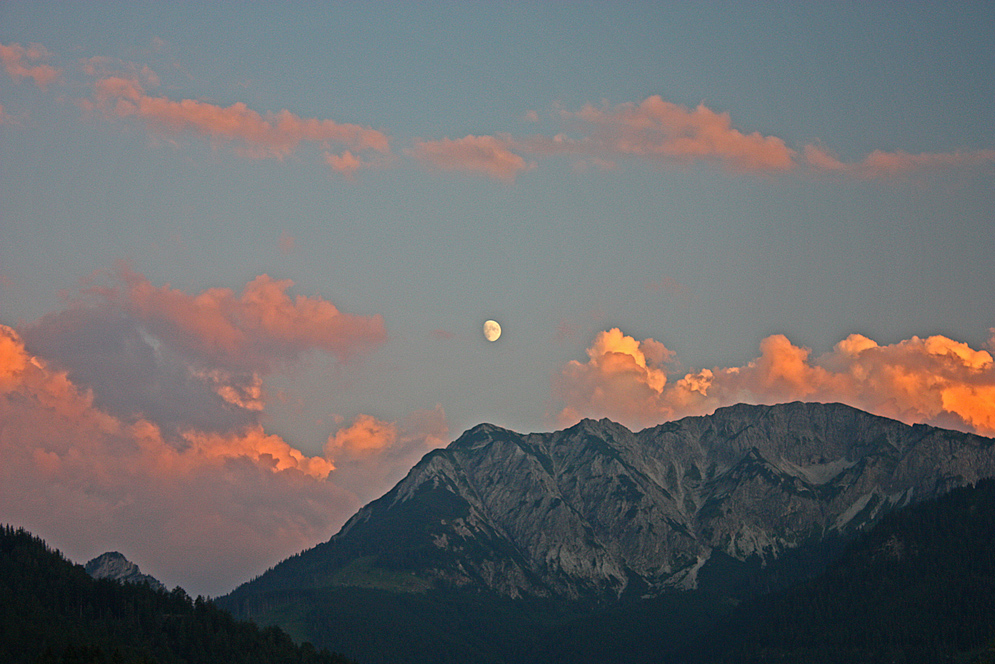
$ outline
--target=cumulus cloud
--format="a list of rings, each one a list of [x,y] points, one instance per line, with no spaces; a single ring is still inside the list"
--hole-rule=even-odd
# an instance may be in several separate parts
[[[0,62],[9,76],[14,80],[18,82],[26,78],[32,79],[39,88],[46,89],[48,85],[60,78],[62,74],[60,69],[41,62],[51,57],[50,53],[42,46],[38,44],[30,44],[26,47],[16,43],[5,45],[0,42]]]
[[[141,74],[129,72],[103,76],[94,82],[94,98],[87,107],[101,110],[107,118],[137,118],[153,132],[172,135],[186,133],[203,136],[218,144],[233,143],[240,153],[250,157],[283,159],[296,151],[301,143],[312,143],[327,148],[331,145],[342,145],[354,150],[385,154],[390,152],[389,137],[379,130],[355,124],[339,123],[329,119],[307,118],[299,116],[285,109],[275,113],[262,114],[239,102],[226,106],[193,99],[174,100],[167,97],[148,94],[145,86],[158,84],[152,73],[141,70]],[[360,162],[347,150],[343,155],[326,154],[326,160],[337,170],[353,172]],[[99,75],[103,71],[91,62],[92,72]]]
[[[211,288],[197,295],[189,295],[168,285],[158,287],[125,265],[119,265],[108,286],[90,288],[88,294],[124,311],[142,323],[150,333],[205,363],[233,369],[268,370],[274,362],[295,360],[306,350],[319,349],[346,360],[356,352],[377,347],[385,341],[386,333],[381,315],[361,316],[341,312],[330,302],[320,297],[290,296],[287,292],[293,285],[292,280],[277,280],[262,274],[246,284],[240,295],[227,288]]]
[[[350,423],[330,435],[324,449],[325,456],[334,461],[337,469],[336,481],[366,500],[376,497],[369,494],[372,487],[388,488],[394,484],[428,451],[445,445],[448,441],[448,425],[442,405],[436,405],[435,409],[416,411],[399,422],[384,421],[370,415],[360,414]]]
[[[784,335],[773,335],[761,341],[760,356],[741,367],[703,369],[669,377],[665,371],[667,365],[674,365],[674,355],[651,338],[641,341],[614,329],[599,334],[589,349],[587,362],[571,361],[562,370],[555,383],[556,395],[564,405],[558,415],[564,425],[586,416],[606,416],[638,428],[685,416],[711,413],[718,407],[741,402],[767,404],[798,400],[843,403],[907,422],[922,422],[995,436],[995,367],[991,354],[943,336],[915,337],[885,347],[864,336],[853,334],[837,344],[833,350],[813,360],[809,349],[793,345]]]
[[[262,377],[278,368],[291,366],[307,352],[322,351],[345,361],[383,345],[386,335],[382,317],[345,314],[324,298],[288,295],[293,282],[262,275],[247,283],[239,295],[230,289],[212,288],[193,296],[168,285],[157,286],[122,263],[99,284],[90,286],[65,310],[49,314],[24,329],[24,338],[30,351],[56,363],[76,383],[93,390],[97,406],[122,418],[138,412],[171,433],[190,427],[208,431],[223,431],[256,423],[265,400]]]
[[[361,414],[330,436],[322,453],[309,453],[266,429],[264,376],[297,361],[305,352],[323,352],[345,359],[383,343],[382,320],[344,314],[320,297],[289,296],[290,283],[259,276],[238,293],[214,288],[192,295],[150,281],[122,265],[97,285],[89,285],[65,310],[47,315],[21,332],[0,325],[0,518],[38,533],[76,559],[86,559],[109,549],[121,550],[170,584],[178,583],[195,593],[221,594],[288,555],[328,538],[360,505],[387,490],[428,450],[445,444],[448,428],[441,406],[392,422]]]
[[[24,525],[57,544],[72,557],[83,559],[116,547],[152,563],[151,570],[168,580],[198,591],[220,593],[281,558],[330,535],[330,525],[346,517],[357,505],[353,494],[326,480],[334,465],[326,458],[306,455],[256,424],[222,433],[191,430],[172,435],[140,415],[122,419],[95,406],[93,390],[76,386],[67,374],[27,351],[19,334],[7,326],[0,326],[0,454],[0,511],[5,521]]]

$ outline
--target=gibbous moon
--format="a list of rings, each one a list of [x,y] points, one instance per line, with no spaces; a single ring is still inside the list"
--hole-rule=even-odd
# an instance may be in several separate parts
[[[493,342],[499,338],[502,332],[501,327],[495,320],[487,320],[483,326],[483,334],[488,341]]]

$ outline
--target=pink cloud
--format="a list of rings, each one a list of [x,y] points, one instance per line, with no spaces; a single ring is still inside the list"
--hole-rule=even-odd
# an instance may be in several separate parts
[[[346,150],[340,156],[326,151],[324,155],[326,164],[334,171],[342,174],[348,176],[354,175],[356,171],[369,165],[351,152]]]
[[[242,153],[251,157],[271,157],[281,159],[293,153],[303,141],[325,146],[339,144],[357,150],[386,154],[390,153],[389,136],[377,130],[354,124],[338,123],[330,119],[303,118],[287,110],[262,115],[240,101],[227,107],[192,99],[175,100],[147,94],[143,83],[133,74],[100,77],[95,83],[95,107],[102,109],[106,116],[121,118],[133,117],[142,121],[153,131],[169,134],[191,133],[207,137],[219,143],[235,142]],[[155,80],[145,76],[147,84],[155,84]]]
[[[166,285],[157,286],[122,264],[114,273],[94,277],[101,283],[89,286],[62,311],[50,313],[24,329],[24,337],[30,352],[50,359],[78,385],[92,390],[99,408],[129,421],[138,415],[155,423],[171,436],[190,428],[224,433],[259,423],[266,401],[263,379],[275,370],[292,371],[305,353],[324,352],[345,361],[380,347],[386,338],[382,317],[347,314],[322,297],[290,296],[291,282],[262,275],[247,283],[240,294],[230,289],[212,288],[192,295]]]
[[[383,318],[378,315],[368,317],[342,313],[330,302],[319,297],[289,296],[286,291],[293,286],[292,280],[275,280],[267,275],[260,275],[247,284],[238,296],[231,289],[213,288],[196,295],[190,295],[166,285],[157,288],[143,276],[121,265],[111,286],[90,291],[121,307],[144,324],[153,335],[212,365],[240,369],[267,370],[274,361],[291,361],[309,349],[319,349],[345,359],[356,353],[377,347],[386,340]]]
[[[39,88],[45,89],[48,85],[61,77],[62,70],[46,64],[37,64],[51,56],[43,46],[36,44],[31,44],[26,48],[17,43],[12,43],[8,45],[0,44],[0,62],[9,76],[18,82],[26,77],[32,79]]]
[[[444,138],[439,140],[416,142],[411,154],[417,159],[438,169],[461,171],[482,175],[506,181],[513,181],[519,173],[535,168],[535,162],[528,162],[510,149],[511,143],[507,137],[483,136],[468,135],[459,139]]]
[[[308,452],[264,428],[267,397],[262,380],[267,373],[309,351],[323,351],[344,358],[383,342],[382,320],[346,315],[320,297],[289,296],[290,283],[259,276],[238,293],[217,287],[194,295],[153,283],[122,265],[103,285],[89,287],[63,311],[47,315],[21,333],[0,325],[0,519],[35,531],[79,561],[110,549],[123,550],[169,584],[180,583],[193,593],[222,593],[288,555],[327,539],[361,503],[381,495],[428,450],[446,444],[448,429],[442,408],[416,412],[394,423],[361,414],[330,436],[324,452]]]
[[[364,500],[372,499],[395,484],[429,450],[445,446],[448,441],[448,426],[443,408],[437,405],[434,409],[415,411],[399,422],[384,421],[370,415],[360,414],[350,423],[330,435],[324,448],[324,455],[335,463],[336,469],[334,476],[336,482],[354,492]]]
[[[729,113],[717,112],[701,104],[693,110],[664,100],[657,94],[637,103],[624,103],[612,107],[587,105],[577,112],[561,111],[561,118],[574,122],[586,138],[570,149],[582,148],[584,152],[607,159],[618,156],[631,156],[675,163],[689,163],[704,159],[715,160],[736,171],[773,172],[789,170],[795,166],[793,151],[779,137],[762,135],[758,132],[744,133],[733,127]]]
[[[328,537],[332,526],[346,517],[358,504],[353,494],[326,480],[334,467],[327,458],[307,455],[257,425],[222,433],[191,430],[172,437],[147,419],[122,419],[95,407],[93,392],[78,388],[67,375],[26,350],[16,331],[0,325],[0,457],[0,514],[5,522],[21,524],[46,537],[76,559],[85,559],[110,548],[126,548],[145,561],[155,561],[151,572],[196,592],[221,593],[285,556]]]
[[[995,150],[968,150],[940,153],[927,153],[911,154],[900,150],[891,152],[876,150],[859,162],[851,163],[842,162],[837,157],[821,147],[809,145],[804,150],[805,159],[810,167],[818,171],[828,171],[870,179],[878,179],[893,178],[909,174],[946,170],[995,164]]]
[[[989,353],[942,336],[916,337],[885,347],[862,335],[850,335],[830,352],[812,360],[810,349],[794,346],[784,335],[774,335],[761,341],[760,356],[743,366],[697,370],[673,379],[664,373],[664,365],[674,360],[669,351],[656,359],[650,350],[660,345],[650,339],[639,341],[614,329],[599,334],[588,353],[588,362],[569,361],[554,384],[557,398],[564,404],[559,414],[560,423],[570,423],[583,416],[610,417],[639,428],[680,417],[710,413],[718,407],[741,402],[767,404],[798,400],[846,403],[875,413],[909,422],[923,422],[991,435],[995,434],[995,365]]]

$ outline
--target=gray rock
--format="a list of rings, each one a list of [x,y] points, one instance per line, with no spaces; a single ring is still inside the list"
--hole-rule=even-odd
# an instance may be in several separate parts
[[[691,417],[634,433],[610,420],[588,420],[556,433],[521,434],[484,423],[470,430],[446,448],[429,453],[388,494],[364,507],[329,542],[281,564],[259,581],[268,586],[331,585],[375,585],[396,590],[422,589],[431,583],[492,590],[508,596],[617,597],[631,587],[646,595],[672,588],[695,588],[698,572],[714,553],[767,563],[791,549],[837,535],[848,537],[868,527],[892,510],[995,474],[995,440],[921,425],[911,426],[838,404],[794,403],[774,406],[733,406],[704,417]]]
[[[117,580],[126,583],[144,583],[157,590],[167,590],[164,585],[152,576],[142,573],[138,565],[130,561],[122,554],[118,552],[107,552],[87,562],[84,567],[87,573],[95,579],[108,579]]]

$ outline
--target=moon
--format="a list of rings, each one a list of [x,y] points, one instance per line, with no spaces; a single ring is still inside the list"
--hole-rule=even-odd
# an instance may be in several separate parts
[[[484,336],[488,341],[493,342],[499,338],[502,332],[501,327],[495,320],[487,320],[483,326],[483,332]]]

